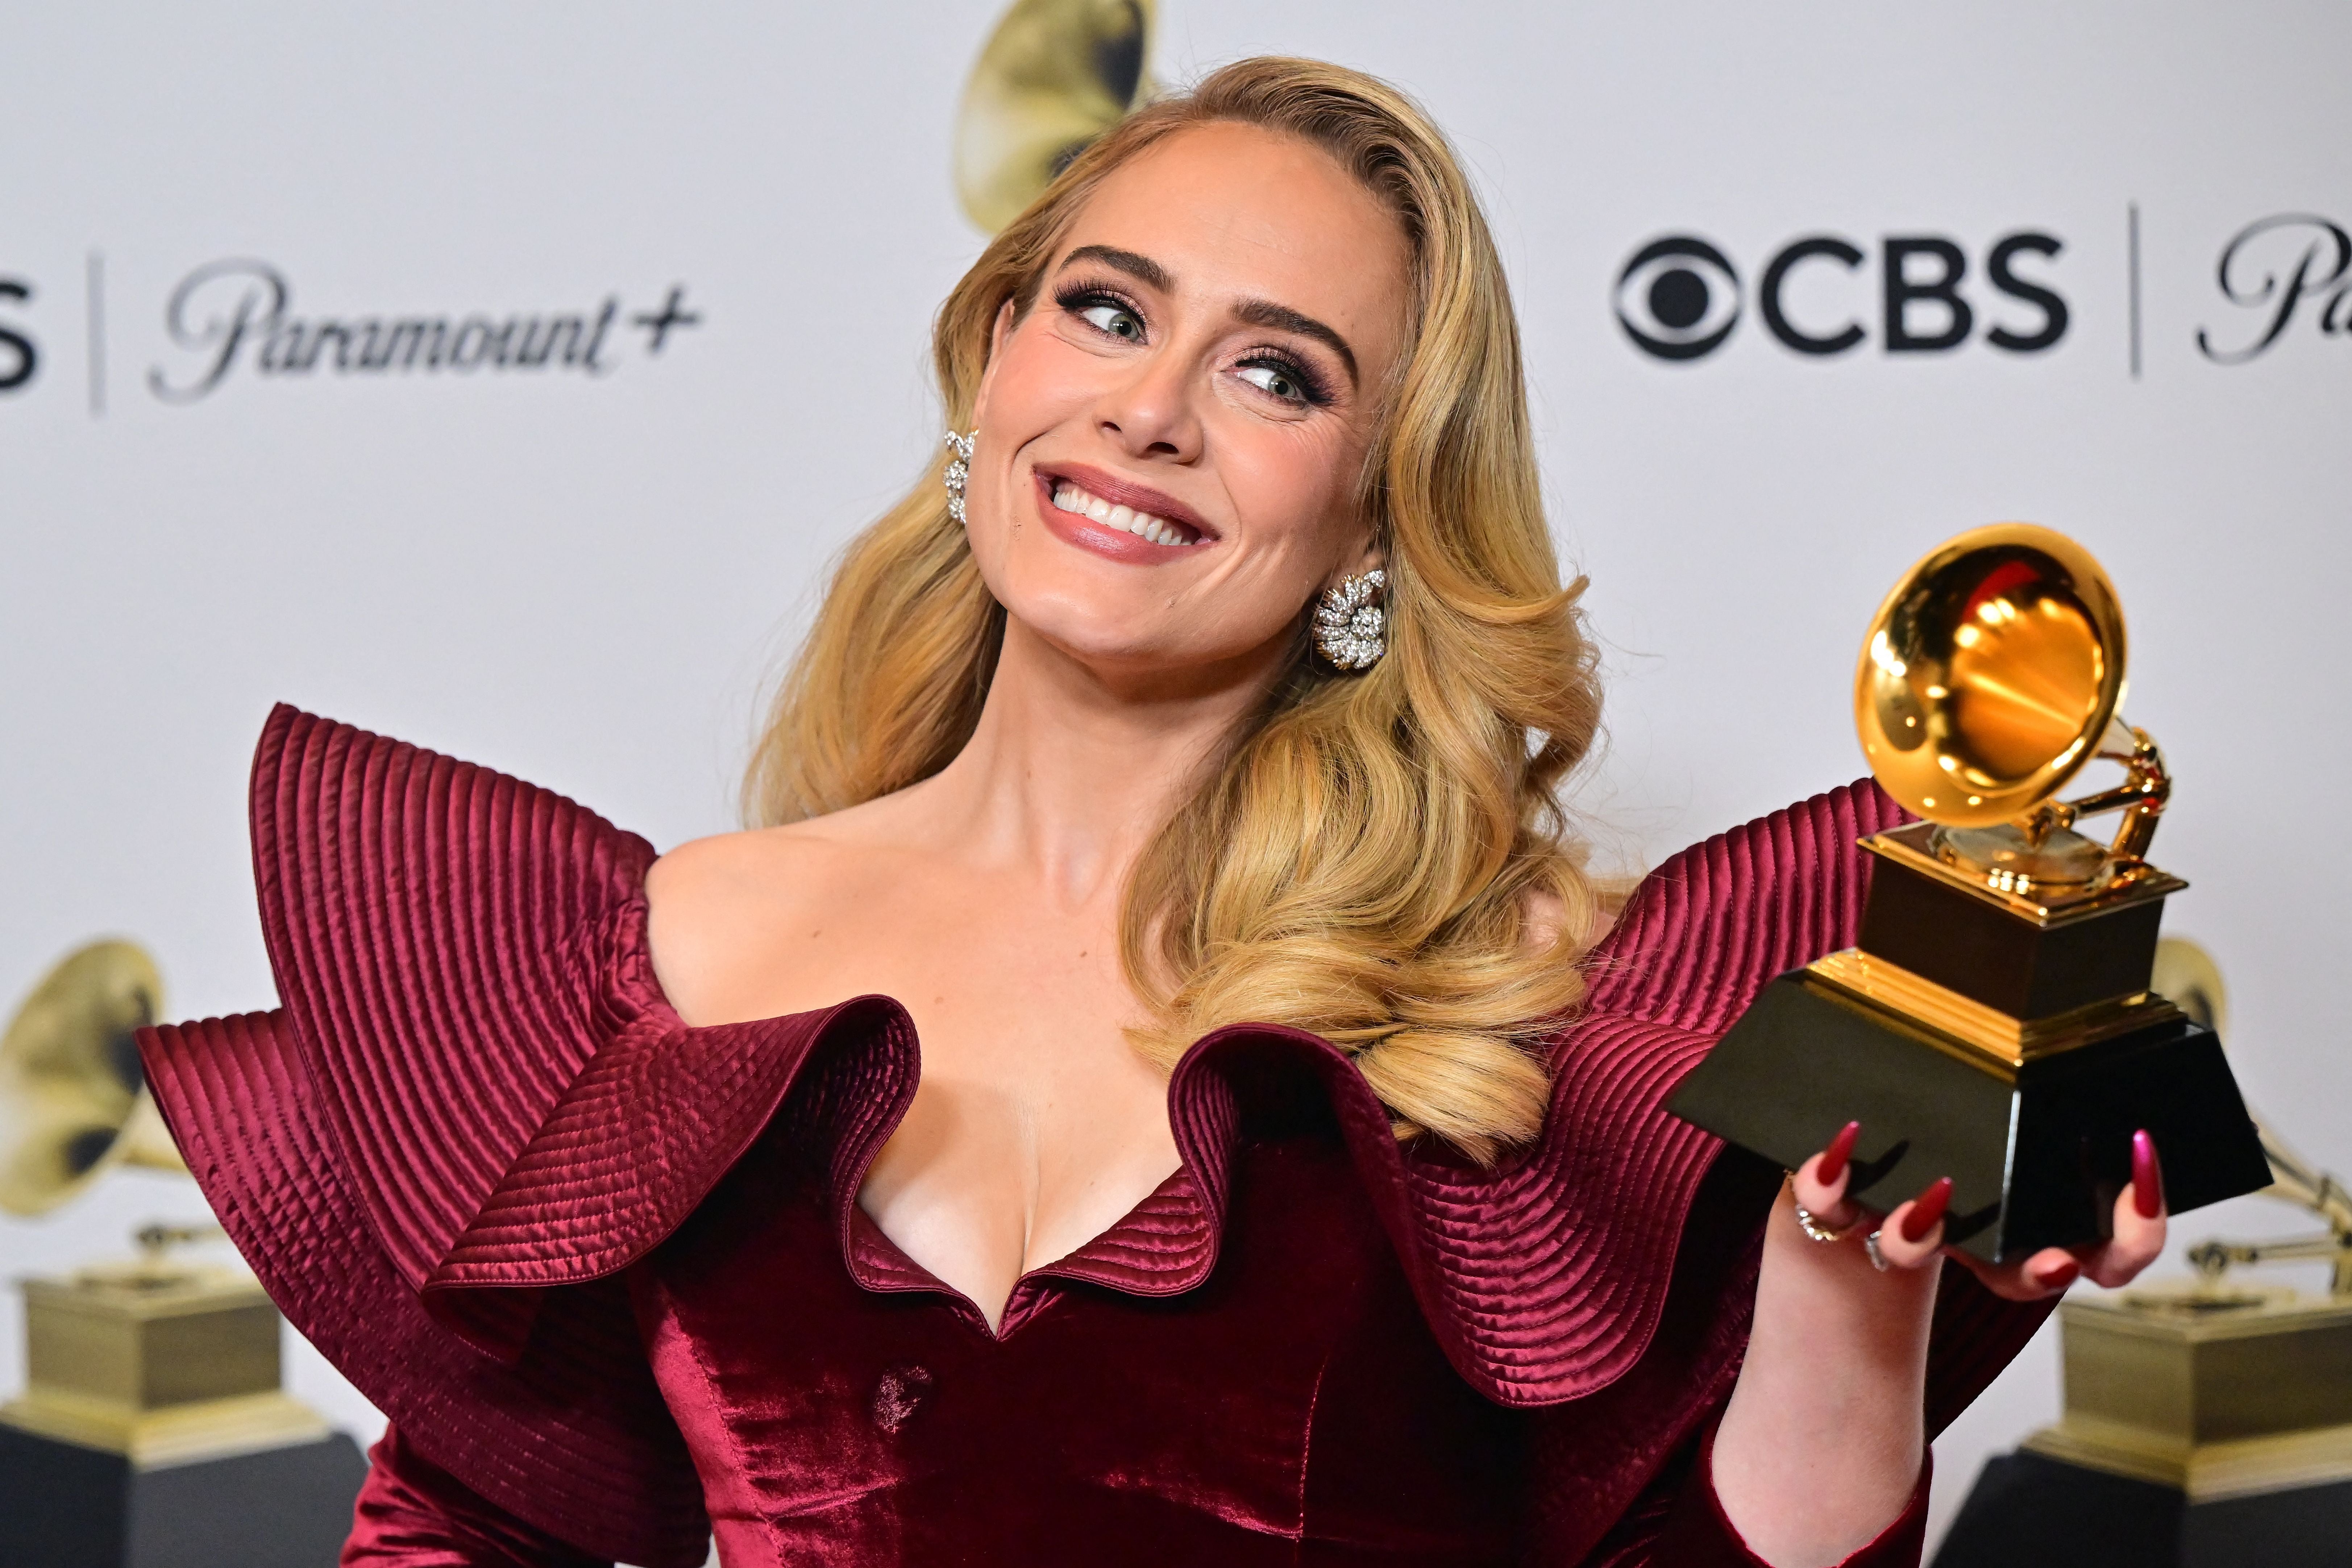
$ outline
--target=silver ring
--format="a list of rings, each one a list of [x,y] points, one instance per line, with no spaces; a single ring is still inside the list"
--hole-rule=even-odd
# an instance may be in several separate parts
[[[1874,1229],[1864,1237],[1864,1248],[1871,1263],[1876,1270],[1883,1273],[1890,1271],[1893,1267],[1884,1255],[1880,1246],[1881,1230]]]
[[[1858,1221],[1853,1222],[1842,1228],[1832,1228],[1822,1224],[1817,1216],[1800,1203],[1793,1205],[1797,1222],[1807,1237],[1816,1243],[1833,1243],[1841,1241],[1850,1236]]]

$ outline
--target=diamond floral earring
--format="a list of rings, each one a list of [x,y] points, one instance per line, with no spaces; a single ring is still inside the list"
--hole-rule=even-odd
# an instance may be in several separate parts
[[[1312,629],[1317,649],[1330,665],[1344,671],[1367,668],[1385,654],[1385,613],[1376,601],[1383,593],[1387,581],[1384,570],[1378,569],[1345,577],[1320,595],[1313,616]]]
[[[959,525],[966,521],[965,492],[977,431],[976,427],[971,433],[960,435],[950,429],[945,434],[945,444],[955,455],[944,472],[943,482],[949,496],[949,510],[951,517]]]

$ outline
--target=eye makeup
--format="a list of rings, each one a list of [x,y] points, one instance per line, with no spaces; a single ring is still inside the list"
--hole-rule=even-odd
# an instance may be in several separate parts
[[[1256,388],[1265,395],[1296,406],[1320,407],[1333,401],[1328,379],[1302,357],[1284,348],[1264,343],[1249,347],[1234,363],[1236,369],[1259,368],[1274,371],[1296,385],[1296,395],[1286,395],[1263,387]],[[1127,294],[1103,280],[1080,278],[1059,284],[1052,293],[1056,305],[1070,315],[1082,318],[1091,310],[1108,308],[1131,318],[1141,331],[1133,338],[1092,322],[1087,323],[1097,331],[1129,342],[1148,342],[1150,327],[1141,305]]]
[[[1055,302],[1067,313],[1076,316],[1091,308],[1108,306],[1132,317],[1147,336],[1149,330],[1146,315],[1137,301],[1103,282],[1080,279],[1057,285],[1054,294]]]
[[[1264,368],[1276,372],[1297,384],[1297,396],[1286,396],[1266,388],[1259,389],[1277,400],[1303,406],[1322,406],[1331,402],[1331,392],[1326,381],[1300,359],[1272,346],[1261,346],[1248,351],[1237,363],[1237,368]]]

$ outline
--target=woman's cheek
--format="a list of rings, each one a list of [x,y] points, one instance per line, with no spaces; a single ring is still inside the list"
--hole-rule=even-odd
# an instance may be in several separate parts
[[[1333,523],[1343,521],[1348,509],[1339,464],[1328,442],[1294,431],[1261,428],[1249,442],[1228,445],[1229,460],[1222,465],[1237,511],[1255,524],[1254,530],[1262,540],[1292,548],[1315,544]]]

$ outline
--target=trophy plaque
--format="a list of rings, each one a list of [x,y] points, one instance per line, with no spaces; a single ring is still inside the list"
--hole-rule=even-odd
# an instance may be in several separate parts
[[[2155,742],[2117,717],[2125,674],[2125,624],[2112,584],[2091,555],[2061,533],[2007,523],[1963,533],[1923,559],[1889,595],[1873,621],[1856,670],[1853,710],[1864,752],[1881,786],[1919,820],[1861,841],[1875,859],[1857,945],[1776,978],[1675,1094],[1672,1110],[1709,1131],[1793,1169],[1851,1120],[1862,1124],[1849,1192],[1885,1210],[1948,1175],[1954,1184],[1946,1240],[1991,1262],[2102,1239],[2129,1171],[2132,1133],[2145,1128],[2157,1142],[2170,1210],[2179,1212],[2268,1185],[2271,1172],[2215,1033],[2151,988],[2163,900],[2187,884],[2145,859],[2171,784]],[[2121,764],[2123,782],[2072,802],[2056,798],[2095,760]],[[2120,811],[2121,826],[2104,845],[2074,830],[2081,818]]]

